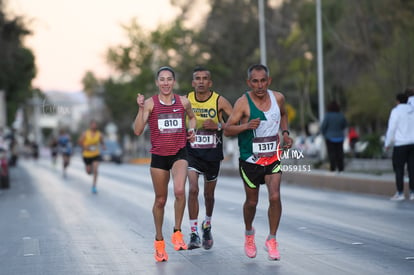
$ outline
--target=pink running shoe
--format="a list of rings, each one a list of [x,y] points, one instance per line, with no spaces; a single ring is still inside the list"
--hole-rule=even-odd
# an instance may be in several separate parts
[[[278,247],[278,243],[277,243],[276,239],[272,238],[268,240],[266,240],[265,245],[266,251],[267,249],[269,259],[272,260],[280,260],[280,254],[277,247]]]
[[[250,257],[251,258],[255,258],[257,253],[257,251],[255,243],[255,236],[253,235],[245,235],[245,248],[244,246],[246,256]]]

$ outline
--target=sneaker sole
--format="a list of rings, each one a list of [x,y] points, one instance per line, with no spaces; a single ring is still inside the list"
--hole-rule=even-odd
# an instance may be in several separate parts
[[[188,246],[188,250],[196,249],[201,247],[201,242],[191,242],[186,246]]]
[[[168,259],[168,255],[164,256],[166,257],[160,258],[154,257],[157,263],[158,262],[166,262]]]
[[[189,245],[188,248],[188,250],[191,250],[201,248],[201,245]]]
[[[179,248],[174,247],[174,249],[177,251],[186,250],[189,248],[187,247],[177,247]]]
[[[213,241],[207,241],[203,242],[203,245],[202,245],[205,250],[207,250],[211,249],[213,245]],[[207,242],[212,242],[210,244]]]
[[[166,259],[165,258],[160,260],[156,259],[156,262],[165,262],[168,260]]]
[[[268,256],[268,260],[273,261],[279,261],[281,257],[279,256],[278,258],[274,258],[269,255]],[[268,254],[268,250],[266,246],[265,245],[264,249]]]
[[[249,255],[245,252],[245,255],[250,258],[255,258],[257,256],[257,252],[256,254],[251,256]]]

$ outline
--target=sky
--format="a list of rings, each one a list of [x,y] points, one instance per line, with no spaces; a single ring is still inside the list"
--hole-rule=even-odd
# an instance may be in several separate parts
[[[133,18],[137,18],[139,24],[149,30],[153,30],[161,23],[167,23],[174,19],[179,11],[170,4],[170,0],[8,0],[7,10],[16,16],[23,16],[33,34],[25,39],[24,44],[33,51],[36,59],[37,75],[32,84],[34,88],[38,88],[44,91],[52,91],[73,92],[83,90],[81,81],[86,71],[92,71],[99,78],[105,78],[111,73],[109,68],[105,63],[105,53],[108,48],[126,42],[126,35],[120,24],[128,24]]]

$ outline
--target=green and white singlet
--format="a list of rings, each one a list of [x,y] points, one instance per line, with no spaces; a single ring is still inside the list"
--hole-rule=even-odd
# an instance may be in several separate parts
[[[268,111],[263,112],[257,108],[247,92],[245,94],[249,103],[250,114],[249,121],[256,118],[260,118],[260,124],[258,128],[254,130],[246,130],[238,135],[238,142],[240,154],[240,159],[241,159],[247,162],[264,166],[268,165],[279,159],[279,155],[280,151],[279,146],[279,140],[278,131],[279,131],[281,115],[279,106],[272,90],[268,90],[268,93],[271,100],[271,105]]]

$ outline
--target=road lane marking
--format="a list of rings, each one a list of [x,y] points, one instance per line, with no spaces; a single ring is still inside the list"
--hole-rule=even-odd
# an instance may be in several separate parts
[[[33,256],[40,255],[39,240],[37,239],[33,239],[30,237],[23,237],[23,256]]]
[[[19,212],[19,218],[23,219],[26,218],[30,218],[30,213],[25,209],[21,209]]]

